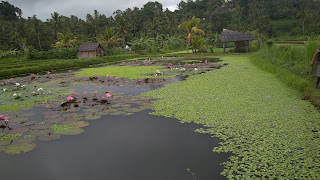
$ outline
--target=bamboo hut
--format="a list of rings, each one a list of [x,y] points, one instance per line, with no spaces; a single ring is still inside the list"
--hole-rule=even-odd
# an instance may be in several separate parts
[[[241,32],[224,29],[223,28],[222,37],[221,35],[221,40],[223,44],[223,50],[225,53],[225,43],[228,42],[235,42],[236,47],[235,50],[239,52],[240,51],[248,51],[250,48],[250,44],[249,42],[255,39],[255,35],[245,33],[241,33]]]
[[[81,44],[78,51],[77,57],[80,59],[84,59],[100,57],[104,56],[105,52],[105,49],[98,43],[84,43],[86,44]]]

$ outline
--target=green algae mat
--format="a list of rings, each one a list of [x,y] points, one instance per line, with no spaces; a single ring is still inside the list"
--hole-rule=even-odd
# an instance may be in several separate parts
[[[320,112],[307,101],[302,100],[298,91],[287,87],[273,75],[259,69],[251,64],[249,56],[229,56],[222,59],[229,65],[217,71],[211,71],[204,74],[189,77],[186,81],[170,84],[160,90],[148,92],[144,94],[156,99],[153,103],[155,112],[151,114],[177,118],[183,123],[195,122],[206,127],[195,131],[201,133],[207,133],[224,141],[212,151],[219,152],[232,152],[233,154],[224,165],[223,175],[230,179],[320,179]]]

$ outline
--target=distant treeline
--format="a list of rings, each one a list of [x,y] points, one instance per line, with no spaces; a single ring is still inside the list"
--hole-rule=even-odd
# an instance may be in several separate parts
[[[175,36],[186,38],[186,32],[177,28],[183,21],[195,17],[200,18],[201,22],[199,26],[206,34],[206,38],[216,39],[223,29],[235,30],[244,32],[251,31],[262,34],[266,37],[274,37],[293,36],[297,37],[316,36],[320,33],[320,1],[316,0],[232,0],[226,1],[222,0],[190,0],[186,1],[182,1],[177,5],[179,9],[172,12],[167,9],[163,9],[162,4],[158,2],[148,2],[141,8],[135,7],[124,10],[125,11],[117,10],[109,17],[96,11],[91,14],[87,14],[85,21],[75,16],[66,17],[55,12],[52,13],[50,18],[45,21],[38,19],[36,15],[27,18],[23,18],[21,9],[12,5],[4,0],[0,4],[0,50],[5,51],[17,49],[23,51],[30,47],[40,51],[51,49],[52,45],[57,42],[60,34],[65,34],[69,33],[76,37],[77,43],[88,42],[96,42],[100,35],[109,36],[107,30],[112,31],[111,41],[119,47],[123,47],[129,42],[144,37],[155,38],[166,35]]]

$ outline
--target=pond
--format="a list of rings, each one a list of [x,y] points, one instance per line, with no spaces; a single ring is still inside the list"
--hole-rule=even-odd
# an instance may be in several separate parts
[[[45,75],[38,75],[34,78],[22,77],[11,82],[3,81],[1,87],[9,90],[1,93],[3,104],[10,104],[9,101],[32,101],[36,98],[47,95],[38,93],[36,96],[22,95],[20,99],[10,97],[8,93],[30,92],[34,89],[43,88],[51,93],[52,98],[34,104],[28,108],[23,108],[18,111],[2,110],[0,113],[10,117],[10,122],[8,126],[1,120],[2,130],[0,144],[0,172],[2,172],[2,178],[13,179],[191,179],[226,179],[219,174],[223,169],[221,163],[226,161],[231,154],[215,153],[211,152],[214,146],[218,146],[219,140],[203,134],[196,133],[195,129],[203,128],[199,124],[182,124],[176,119],[150,115],[152,104],[152,99],[142,96],[142,93],[161,88],[167,84],[183,80],[190,75],[206,72],[209,68],[222,66],[208,62],[200,64],[194,61],[190,68],[199,68],[196,73],[178,72],[174,73],[173,68],[182,68],[171,64],[170,73],[166,73],[167,66],[163,68],[163,74],[159,73],[157,78],[148,78],[133,79],[122,77],[118,78],[113,76],[104,77],[96,75],[78,77],[74,72]],[[27,84],[25,88],[17,89],[16,83],[23,83]],[[169,74],[172,78],[167,78],[165,74]],[[160,64],[154,63],[149,66],[155,66]],[[66,100],[67,96],[73,100]],[[124,63],[119,66],[123,67]],[[129,66],[128,62],[125,66]],[[71,95],[70,91],[74,91]]]

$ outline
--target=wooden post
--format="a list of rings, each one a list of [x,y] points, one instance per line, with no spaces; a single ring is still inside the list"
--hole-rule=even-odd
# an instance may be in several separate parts
[[[225,43],[223,43],[223,50],[224,54],[226,51],[225,47]]]

